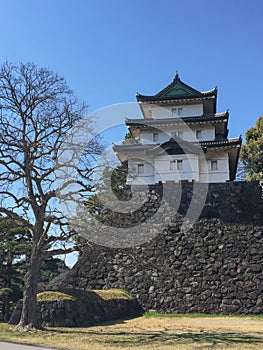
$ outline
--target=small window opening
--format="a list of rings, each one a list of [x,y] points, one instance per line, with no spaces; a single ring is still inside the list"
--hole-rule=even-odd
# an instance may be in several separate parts
[[[197,139],[201,139],[202,137],[202,131],[201,130],[197,130],[196,133],[196,137]]]
[[[176,169],[176,161],[175,160],[171,160],[170,163],[170,169],[171,171],[175,171]]]
[[[217,160],[212,160],[211,163],[211,170],[214,171],[218,170],[218,164]]]
[[[153,133],[153,141],[156,142],[159,140],[159,134],[157,133]]]
[[[138,169],[137,173],[138,171],[138,174],[144,174],[144,164],[138,164],[137,171]]]
[[[183,170],[183,161],[181,160],[177,160],[177,170]]]

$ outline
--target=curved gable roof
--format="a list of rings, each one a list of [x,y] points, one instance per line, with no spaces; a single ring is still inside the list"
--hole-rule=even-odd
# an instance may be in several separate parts
[[[146,153],[150,154],[154,154],[155,156],[163,154],[197,154],[202,152],[202,149],[199,143],[195,144],[192,143],[181,139],[178,137],[174,137],[169,140],[161,144],[156,145],[156,146],[151,149],[147,150]]]
[[[180,80],[178,73],[176,73],[174,80],[167,86],[155,95],[151,96],[142,95],[138,93],[137,94],[136,96],[138,101],[151,101],[172,100],[190,98],[200,98],[205,97],[212,96],[216,95],[217,91],[217,89],[215,88],[209,91],[205,92],[201,92],[191,87]]]
[[[194,89],[180,80],[178,73],[177,73],[172,83],[171,83],[154,96],[159,97],[175,97],[179,96],[180,97],[185,96],[189,97],[192,96],[201,95],[201,91],[200,93],[199,91]]]

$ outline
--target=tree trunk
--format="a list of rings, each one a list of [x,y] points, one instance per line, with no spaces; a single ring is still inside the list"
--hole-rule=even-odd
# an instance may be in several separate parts
[[[23,303],[21,316],[20,321],[16,328],[16,330],[22,331],[26,331],[34,329],[41,329],[41,325],[37,324],[37,285],[39,277],[40,269],[40,255],[39,251],[35,248],[33,243],[31,258],[29,267],[25,277],[25,282],[23,296]]]
[[[3,306],[2,310],[4,322],[8,322],[10,318],[10,301],[8,300],[4,300],[3,302]]]

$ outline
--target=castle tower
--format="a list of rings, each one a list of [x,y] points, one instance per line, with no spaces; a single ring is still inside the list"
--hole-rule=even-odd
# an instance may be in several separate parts
[[[204,92],[197,91],[180,80],[177,73],[174,80],[157,94],[152,96],[136,95],[143,117],[139,119],[126,119],[126,124],[136,143],[131,144],[115,145],[114,149],[121,162],[128,162],[128,171],[127,184],[153,184],[173,181],[174,182],[220,182],[233,181],[235,177],[242,138],[227,139],[229,112],[217,113],[216,109],[217,88]]]

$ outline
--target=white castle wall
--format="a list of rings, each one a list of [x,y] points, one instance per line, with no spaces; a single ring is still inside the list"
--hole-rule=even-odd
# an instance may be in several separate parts
[[[201,116],[203,113],[203,106],[202,104],[199,104],[195,105],[191,105],[187,106],[183,105],[179,106],[171,106],[167,107],[153,106],[151,108],[151,114],[152,118],[156,119],[171,118],[186,116]]]

